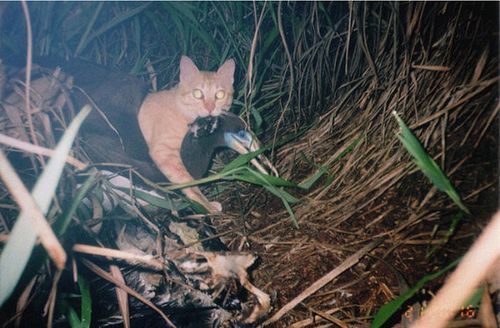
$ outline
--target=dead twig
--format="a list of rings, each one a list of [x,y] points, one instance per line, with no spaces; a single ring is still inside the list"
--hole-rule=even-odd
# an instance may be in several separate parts
[[[40,146],[36,145],[1,134],[0,135],[0,143],[7,145],[14,148],[22,150],[28,152],[45,156],[52,156],[54,152],[53,150]],[[84,163],[73,157],[68,155],[66,158],[66,162],[74,166],[79,170],[85,170],[88,166],[88,164]]]

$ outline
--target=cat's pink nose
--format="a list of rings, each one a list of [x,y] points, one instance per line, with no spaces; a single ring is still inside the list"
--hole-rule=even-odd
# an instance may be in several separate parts
[[[215,102],[211,101],[205,101],[204,104],[205,109],[210,113],[212,113],[214,111],[215,107]]]

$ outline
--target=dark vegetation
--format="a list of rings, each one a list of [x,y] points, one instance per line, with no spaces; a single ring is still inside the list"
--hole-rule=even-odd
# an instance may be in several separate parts
[[[263,187],[242,182],[224,180],[205,186],[223,206],[225,215],[212,219],[211,234],[216,234],[230,250],[255,253],[261,258],[252,275],[253,284],[272,296],[273,313],[370,242],[381,241],[360,260],[271,325],[278,327],[341,327],[369,325],[380,307],[405,291],[428,273],[437,271],[463,255],[498,207],[498,3],[342,2],[29,2],[33,57],[78,58],[131,74],[143,80],[151,91],[175,85],[180,55],[189,55],[201,67],[213,70],[228,58],[236,59],[235,99],[232,111],[245,119],[268,149],[267,153],[283,178],[299,184],[303,188],[286,188],[298,228],[294,226],[282,201]],[[78,109],[58,101],[61,92],[33,94],[32,125],[23,111],[14,114],[6,109],[7,96],[13,93],[24,94],[24,73],[10,68],[25,66],[28,50],[25,17],[20,3],[0,3],[0,57],[3,61],[0,74],[0,132],[52,149]],[[47,317],[39,310],[53,304],[56,318],[68,317],[69,303],[83,319],[84,287],[73,284],[69,261],[53,297],[49,295],[53,281],[60,279],[39,245],[14,294],[0,312],[0,324],[14,326],[19,308],[23,326],[36,322],[47,326]],[[421,173],[396,136],[399,127],[391,112],[399,114],[454,185],[470,214],[465,214]],[[82,187],[75,187],[89,176],[68,166],[63,174],[47,219],[57,227]],[[72,243],[95,238],[90,228],[110,217],[95,215],[87,222],[81,212],[74,212],[65,233],[59,235],[71,258],[79,261],[87,256],[72,253]],[[30,189],[44,167],[47,159],[1,145]],[[5,244],[19,211],[6,186],[0,184],[0,246]],[[175,193],[169,193],[174,208],[175,219],[165,210],[153,217],[139,210],[159,228],[166,218],[189,221],[191,226],[207,228]],[[386,325],[399,323],[405,310],[419,306],[432,295],[421,290]],[[88,265],[78,273],[91,283],[92,302],[103,296],[92,287],[97,275]],[[76,140],[73,156],[89,162],[81,146],[85,140]],[[442,276],[425,286],[433,292],[445,281]],[[226,157],[218,157],[214,169],[218,171]],[[477,317],[462,324],[478,325]],[[108,262],[100,259],[99,265],[107,270]],[[21,129],[15,128],[17,120],[23,124]]]

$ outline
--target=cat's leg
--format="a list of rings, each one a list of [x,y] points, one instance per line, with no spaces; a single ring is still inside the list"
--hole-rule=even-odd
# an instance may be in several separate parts
[[[164,145],[161,147],[157,147],[151,150],[150,154],[156,164],[162,173],[174,184],[178,184],[190,182],[194,180],[187,171],[181,160],[180,152],[169,148]],[[198,187],[183,188],[182,191],[187,197],[205,207],[211,214],[220,213],[222,210],[222,205],[218,202],[211,202],[206,198]]]

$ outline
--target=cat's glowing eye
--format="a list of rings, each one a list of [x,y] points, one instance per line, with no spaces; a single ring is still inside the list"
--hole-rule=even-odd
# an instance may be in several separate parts
[[[194,98],[198,99],[202,99],[203,97],[203,92],[199,89],[194,89],[192,93]]]
[[[223,90],[219,90],[215,95],[216,99],[223,99],[225,96],[225,92]]]

